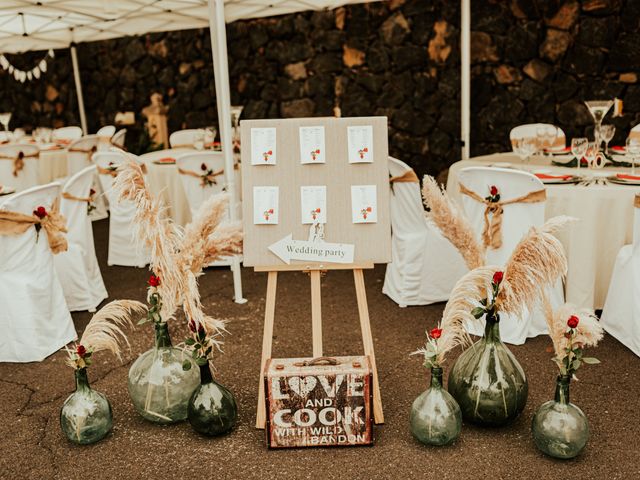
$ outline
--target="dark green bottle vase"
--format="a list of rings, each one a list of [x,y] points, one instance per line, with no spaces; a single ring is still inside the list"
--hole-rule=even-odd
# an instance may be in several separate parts
[[[237,408],[234,396],[228,389],[214,380],[208,364],[200,367],[201,383],[192,394],[188,404],[188,419],[194,430],[206,436],[217,436],[229,432],[235,425],[237,421]]]
[[[413,401],[410,417],[410,426],[413,436],[418,440],[426,445],[441,446],[448,445],[454,442],[460,435],[462,422],[461,410],[454,398],[443,388],[442,375],[442,367],[431,367],[431,386]]]
[[[92,389],[89,385],[86,368],[75,370],[76,390],[65,401],[60,412],[60,422],[63,433],[72,442],[83,445],[94,443],[105,437],[110,431],[112,427],[112,411],[111,406],[105,395]]]
[[[458,403],[465,421],[479,426],[496,427],[506,425],[515,419],[523,410],[527,401],[528,385],[524,371],[514,356],[501,340],[499,326],[499,315],[495,316],[487,316],[484,336],[461,354],[454,365],[449,375],[448,390]]]
[[[197,369],[193,368],[186,371],[182,367],[184,360],[190,360],[190,356],[185,354],[182,350],[172,346],[166,322],[155,323],[155,347],[140,355],[129,370],[128,381],[128,388],[131,400],[137,412],[145,419],[158,424],[169,424],[185,420],[187,416],[187,406],[190,396],[197,387],[199,382]]]
[[[589,425],[586,417],[582,410],[570,402],[569,393],[570,376],[558,376],[557,380],[554,400],[543,403],[535,414],[532,423],[532,433],[536,446],[544,453],[552,457],[562,459],[568,459],[576,457],[586,446],[589,436]]]

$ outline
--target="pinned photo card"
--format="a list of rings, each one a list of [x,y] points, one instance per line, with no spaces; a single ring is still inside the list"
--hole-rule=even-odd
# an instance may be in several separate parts
[[[353,223],[377,223],[377,192],[376,185],[352,185],[351,188],[352,214],[352,219]]]
[[[275,165],[277,160],[276,151],[276,128],[251,128],[251,165]]]
[[[299,128],[300,153],[301,164],[321,164],[325,163],[325,131],[323,126],[307,126]]]
[[[278,203],[279,199],[279,187],[275,186],[253,186],[253,223],[259,225],[278,224],[279,207]]]
[[[349,163],[373,163],[373,128],[370,124],[366,126],[349,126],[347,131],[348,149],[348,155]]]
[[[309,224],[318,223],[322,224],[326,223],[326,186],[301,186],[301,202],[302,224]]]

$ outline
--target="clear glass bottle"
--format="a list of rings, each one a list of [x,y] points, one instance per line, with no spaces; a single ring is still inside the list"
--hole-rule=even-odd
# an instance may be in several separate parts
[[[237,419],[237,407],[235,399],[232,393],[222,385],[216,382],[213,378],[208,364],[200,366],[201,383],[192,394],[188,406],[188,419],[195,431],[207,436],[217,436],[228,432],[235,426]]]
[[[458,403],[465,421],[481,426],[501,426],[510,423],[522,412],[526,404],[528,393],[528,383],[523,369],[512,353],[500,339],[499,315],[496,316],[487,316],[484,336],[460,355],[454,365],[449,375],[448,390]]]
[[[461,411],[456,401],[443,387],[442,377],[443,371],[441,367],[432,367],[430,387],[413,401],[410,417],[410,426],[413,436],[421,442],[427,445],[441,446],[453,443],[458,437],[461,431],[462,421]]]
[[[65,400],[60,412],[60,422],[63,433],[72,442],[83,445],[97,442],[106,436],[112,428],[112,411],[111,406],[105,395],[91,388],[88,381],[86,368],[75,369],[76,391]]]
[[[532,434],[536,445],[541,451],[550,456],[561,459],[568,459],[576,457],[586,446],[589,436],[589,426],[587,418],[580,408],[570,403],[569,388],[571,378],[567,375],[560,375],[557,379],[554,399],[541,405],[535,414],[532,423]]]
[[[142,417],[154,423],[167,424],[182,421],[187,418],[187,405],[192,394],[199,384],[198,371],[194,367],[186,371],[181,367],[185,360],[191,360],[189,355],[179,349],[172,346],[166,322],[157,322],[155,326],[155,343],[154,348],[142,354],[134,363],[129,370],[128,383],[129,394],[135,408]]]

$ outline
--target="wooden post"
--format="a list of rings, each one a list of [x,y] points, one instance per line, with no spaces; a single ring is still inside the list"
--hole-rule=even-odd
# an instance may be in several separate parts
[[[374,415],[375,423],[378,424],[384,423],[384,418],[381,399],[373,342],[366,296],[363,270],[358,268],[353,270],[356,294],[362,335],[365,355],[369,355],[373,374],[373,393]]]
[[[265,429],[266,416],[265,397],[263,374],[267,360],[271,357],[274,321],[275,315],[275,306],[278,271],[269,271],[268,275],[266,299],[265,310],[265,320],[263,334],[262,354],[259,383],[259,394],[257,411],[256,428]]]
[[[321,302],[321,274],[320,270],[313,270],[310,272],[311,286],[312,322],[312,332],[313,354],[314,357],[321,357],[323,354],[322,327]]]

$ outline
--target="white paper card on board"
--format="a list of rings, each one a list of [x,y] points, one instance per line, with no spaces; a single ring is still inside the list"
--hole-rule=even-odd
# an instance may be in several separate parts
[[[321,164],[325,163],[325,131],[323,126],[305,126],[299,128],[300,153],[301,164]]]
[[[302,224],[311,224],[316,222],[322,224],[326,223],[326,186],[301,186],[301,202]]]
[[[253,210],[254,224],[263,225],[278,224],[279,208],[279,187],[275,186],[253,186]]]
[[[353,223],[377,223],[377,192],[376,185],[352,185],[351,188],[352,210],[352,219]]]
[[[370,124],[365,126],[349,126],[347,134],[348,138],[348,155],[349,163],[373,163],[373,128]]]
[[[276,128],[269,127],[271,128],[251,128],[251,165],[275,165],[277,160],[276,149]]]

